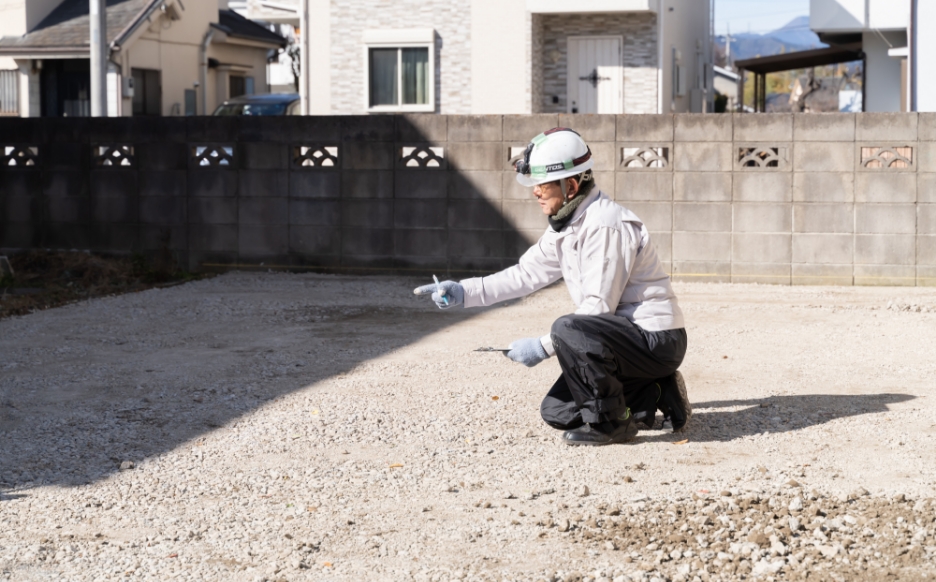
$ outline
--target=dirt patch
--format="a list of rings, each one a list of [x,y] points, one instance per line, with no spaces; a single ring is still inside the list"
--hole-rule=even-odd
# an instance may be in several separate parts
[[[40,310],[61,306],[72,302],[166,286],[195,279],[201,277],[179,269],[171,259],[162,258],[148,259],[141,254],[128,257],[106,257],[83,252],[58,252],[35,250],[8,257],[14,274],[0,277],[0,318],[25,314]]]

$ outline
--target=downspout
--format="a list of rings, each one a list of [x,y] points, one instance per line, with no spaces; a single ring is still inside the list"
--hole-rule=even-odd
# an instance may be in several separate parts
[[[665,0],[658,0],[658,37],[657,41],[658,45],[658,114],[664,114],[664,92],[664,22]]]
[[[908,78],[908,104],[907,111],[914,112],[918,111],[917,89],[918,85],[917,72],[918,21],[918,0],[911,0],[911,12],[910,25],[908,29],[909,42],[907,74]]]
[[[202,90],[201,93],[201,111],[202,115],[208,115],[207,110],[207,90],[208,62],[207,51],[215,32],[210,26],[204,37],[200,47],[200,82]]]

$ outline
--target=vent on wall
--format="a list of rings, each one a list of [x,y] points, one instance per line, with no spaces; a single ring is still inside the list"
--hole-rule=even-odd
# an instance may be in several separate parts
[[[871,169],[910,169],[913,165],[913,148],[909,146],[870,146],[872,147],[861,147],[861,167]]]

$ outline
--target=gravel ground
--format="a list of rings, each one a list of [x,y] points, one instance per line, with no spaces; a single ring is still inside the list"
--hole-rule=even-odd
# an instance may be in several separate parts
[[[562,285],[499,308],[442,312],[411,294],[415,279],[234,273],[177,287],[101,299],[0,321],[0,580],[521,580],[574,581],[788,579],[829,580],[933,579],[936,556],[936,407],[932,398],[936,364],[936,289],[676,284],[689,325],[690,348],[683,369],[695,413],[685,434],[646,430],[631,444],[593,449],[567,448],[538,417],[538,402],[560,371],[554,358],[530,370],[494,354],[471,350],[545,332],[554,318],[572,309]]]

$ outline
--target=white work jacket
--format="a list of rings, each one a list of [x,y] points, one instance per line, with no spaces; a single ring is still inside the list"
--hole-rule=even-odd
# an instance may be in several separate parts
[[[563,278],[579,315],[598,315],[612,313],[626,318],[647,331],[662,331],[684,327],[684,320],[668,276],[661,265],[647,230],[641,220],[629,210],[617,204],[599,190],[594,190],[580,205],[567,225],[559,233],[549,227],[539,240],[520,259],[518,264],[492,275],[463,280],[465,307],[485,306],[527,295]],[[540,339],[550,357],[555,354],[549,334]]]

